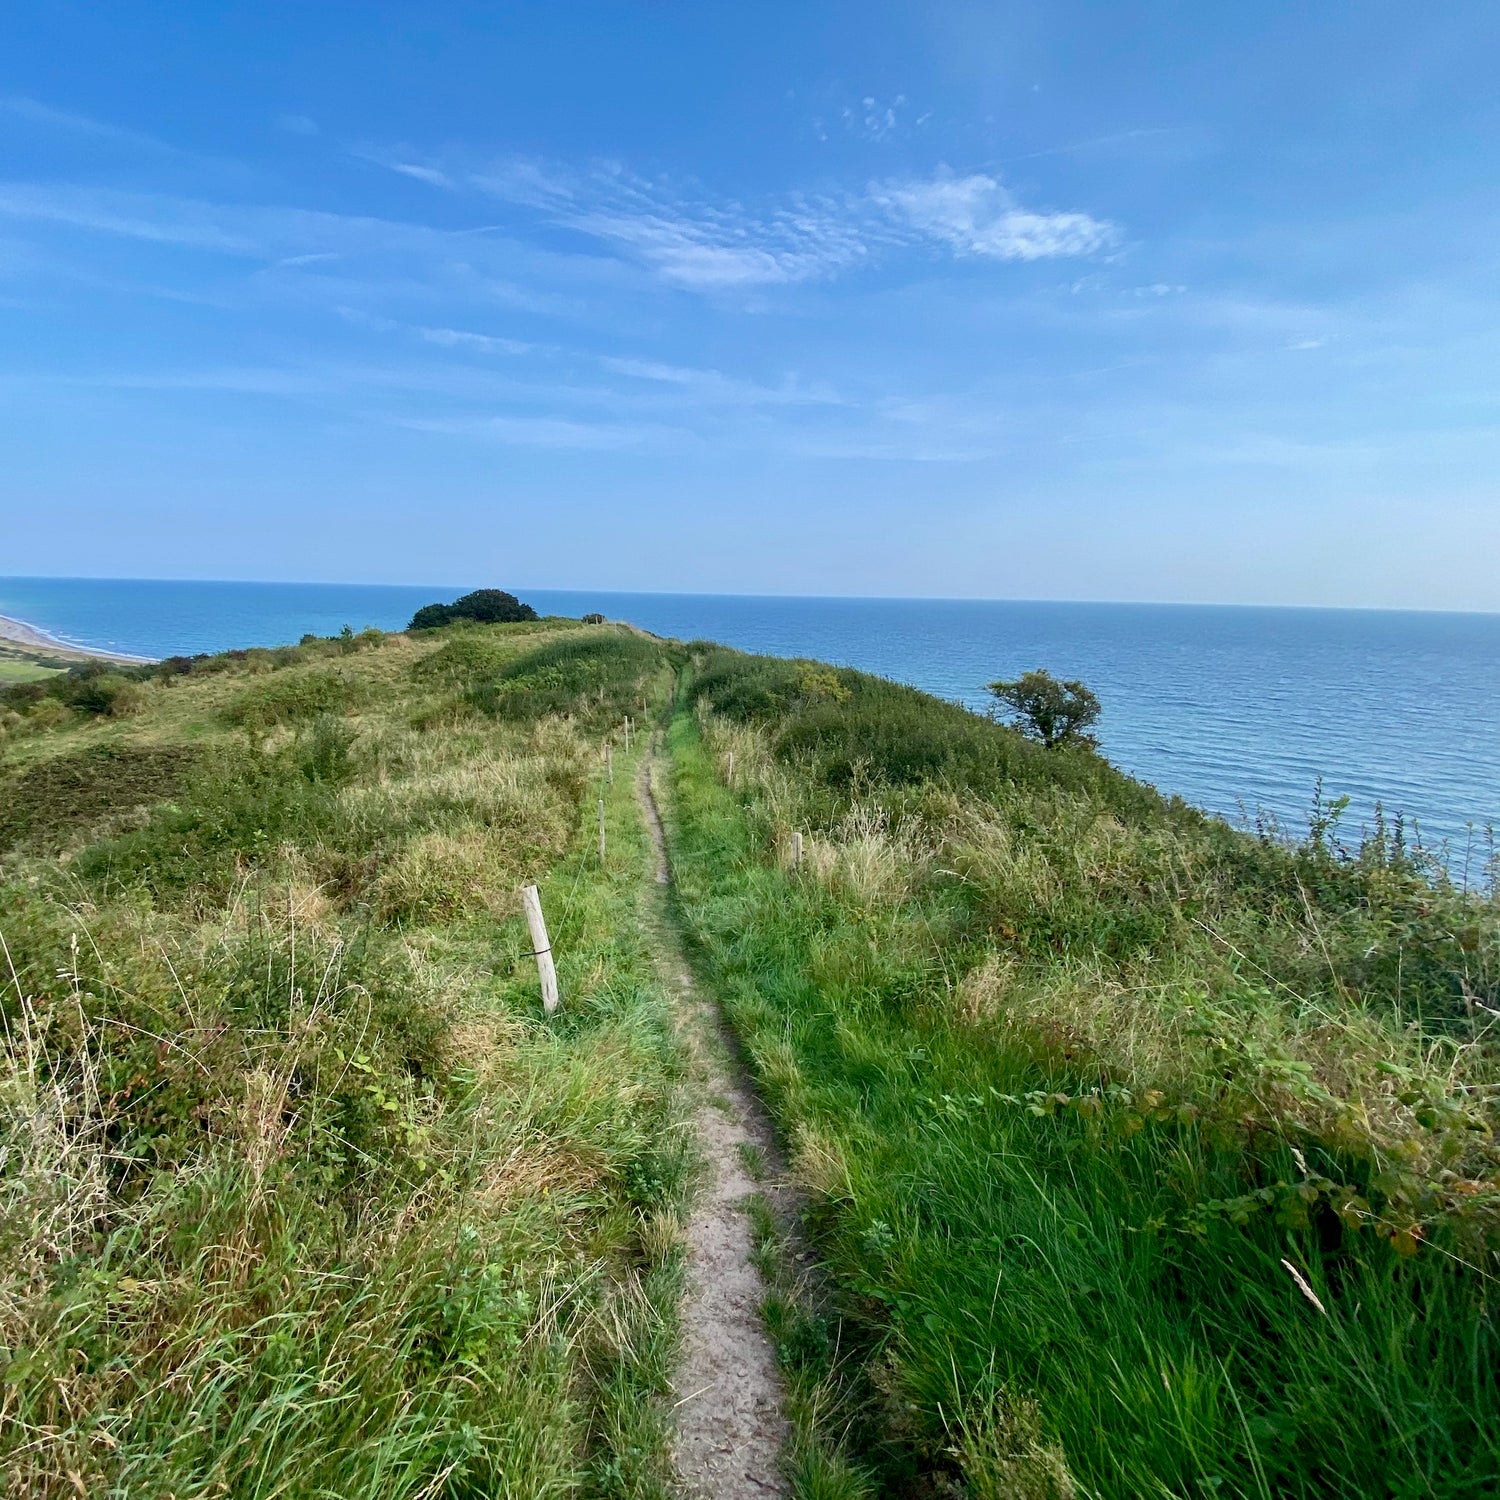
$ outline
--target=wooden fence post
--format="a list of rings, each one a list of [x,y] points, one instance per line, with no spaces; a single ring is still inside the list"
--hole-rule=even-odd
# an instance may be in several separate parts
[[[731,749],[728,753],[726,780],[728,784],[733,785],[735,752]]]
[[[631,722],[630,717],[626,716],[624,722],[624,745],[627,755],[630,749],[630,744]]]
[[[613,782],[612,749],[612,745],[606,741],[605,746],[605,759],[608,785],[612,786]]]
[[[598,842],[599,858],[601,866],[605,865],[606,855],[605,801],[602,797],[598,802]]]
[[[792,838],[792,865],[794,869],[800,867],[803,853],[803,834],[799,831],[795,831]]]
[[[552,1014],[560,1002],[555,967],[538,891],[534,884],[522,888],[523,905],[537,963],[545,1013]]]

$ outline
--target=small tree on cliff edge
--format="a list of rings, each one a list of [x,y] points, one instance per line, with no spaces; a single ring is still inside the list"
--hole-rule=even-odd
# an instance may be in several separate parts
[[[1012,681],[999,681],[989,684],[988,690],[998,701],[1013,711],[1013,725],[1049,749],[1071,744],[1094,744],[1087,732],[1100,716],[1101,706],[1095,694],[1078,680],[1060,681],[1044,670],[1034,670]]]

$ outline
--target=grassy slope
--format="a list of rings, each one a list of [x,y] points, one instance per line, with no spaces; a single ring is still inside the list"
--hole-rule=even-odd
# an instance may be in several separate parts
[[[806,1495],[969,1493],[977,1496],[1474,1495],[1500,1485],[1500,1357],[1489,1292],[1499,1271],[1492,1020],[1500,995],[1500,929],[1495,902],[1432,885],[1391,840],[1347,857],[1322,837],[1296,850],[1239,835],[1159,799],[1083,754],[1051,758],[923,696],[824,668],[700,652],[698,688],[717,713],[685,705],[674,725],[676,867],[685,913],[792,1150],[836,1295],[824,1321],[804,1319],[785,1350],[824,1394],[825,1440],[868,1472],[828,1463]],[[791,830],[807,834],[802,869],[787,868]]]
[[[182,675],[116,683],[88,707],[27,700],[6,717],[0,826],[0,1015],[0,1473],[8,1495],[659,1495],[665,1483],[665,1389],[678,1275],[677,1209],[686,1176],[676,1094],[681,1061],[636,914],[647,854],[622,754],[612,790],[598,776],[598,734],[665,689],[660,656],[613,632],[513,626],[421,641],[369,638],[351,655],[331,643],[201,662]],[[538,877],[552,925],[566,1006],[544,1023],[515,888]],[[592,855],[594,798],[609,799],[611,866],[601,873]]]

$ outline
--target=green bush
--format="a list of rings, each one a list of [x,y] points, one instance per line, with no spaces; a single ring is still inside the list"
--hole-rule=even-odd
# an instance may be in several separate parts
[[[332,833],[341,821],[336,788],[322,773],[347,764],[347,744],[327,730],[270,754],[251,748],[221,748],[213,757],[197,763],[176,801],[158,807],[142,827],[93,844],[81,852],[73,865],[79,876],[101,891],[140,887],[167,902],[189,892],[201,904],[225,898],[243,866],[271,859],[282,844],[294,841],[313,843]]]
[[[639,702],[647,693],[650,679],[670,668],[672,658],[661,642],[633,632],[621,631],[556,640],[516,657],[474,684],[469,693],[470,700],[481,712],[507,719],[534,719],[549,714],[572,714],[592,725],[618,723],[624,716],[639,712]]]
[[[449,604],[435,603],[418,609],[409,626],[409,630],[427,630],[463,621],[491,624],[535,621],[538,617],[534,609],[507,592],[493,589],[482,589],[470,593]]]
[[[809,764],[825,785],[846,790],[861,780],[897,785],[941,782],[954,789],[985,795],[1013,785],[1086,792],[1133,820],[1194,816],[1184,808],[1167,804],[1149,787],[1121,774],[1086,746],[1066,747],[1051,755],[1017,732],[912,688],[849,669],[835,669],[819,663],[750,656],[716,647],[698,655],[693,691],[715,711],[733,720],[769,726],[782,757]]]
[[[281,725],[302,723],[325,715],[345,713],[368,694],[357,677],[338,669],[319,669],[300,672],[277,673],[258,680],[244,690],[224,711],[224,719],[232,725],[262,732]]]

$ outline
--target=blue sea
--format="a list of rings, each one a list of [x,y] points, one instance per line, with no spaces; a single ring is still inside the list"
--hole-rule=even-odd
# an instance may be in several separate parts
[[[1500,615],[1203,606],[671,595],[516,590],[542,613],[576,615],[593,609],[668,637],[714,639],[749,650],[814,657],[879,673],[974,707],[986,705],[985,683],[1036,667],[1087,682],[1105,705],[1099,732],[1104,752],[1123,769],[1234,821],[1267,812],[1289,827],[1303,829],[1320,776],[1327,796],[1350,796],[1346,827],[1355,835],[1378,801],[1416,821],[1427,844],[1447,843],[1451,866],[1477,873],[1488,851],[1484,828],[1500,822]],[[151,657],[295,641],[304,633],[334,634],[344,625],[400,628],[420,604],[455,597],[466,587],[0,579],[0,613],[74,643]]]

